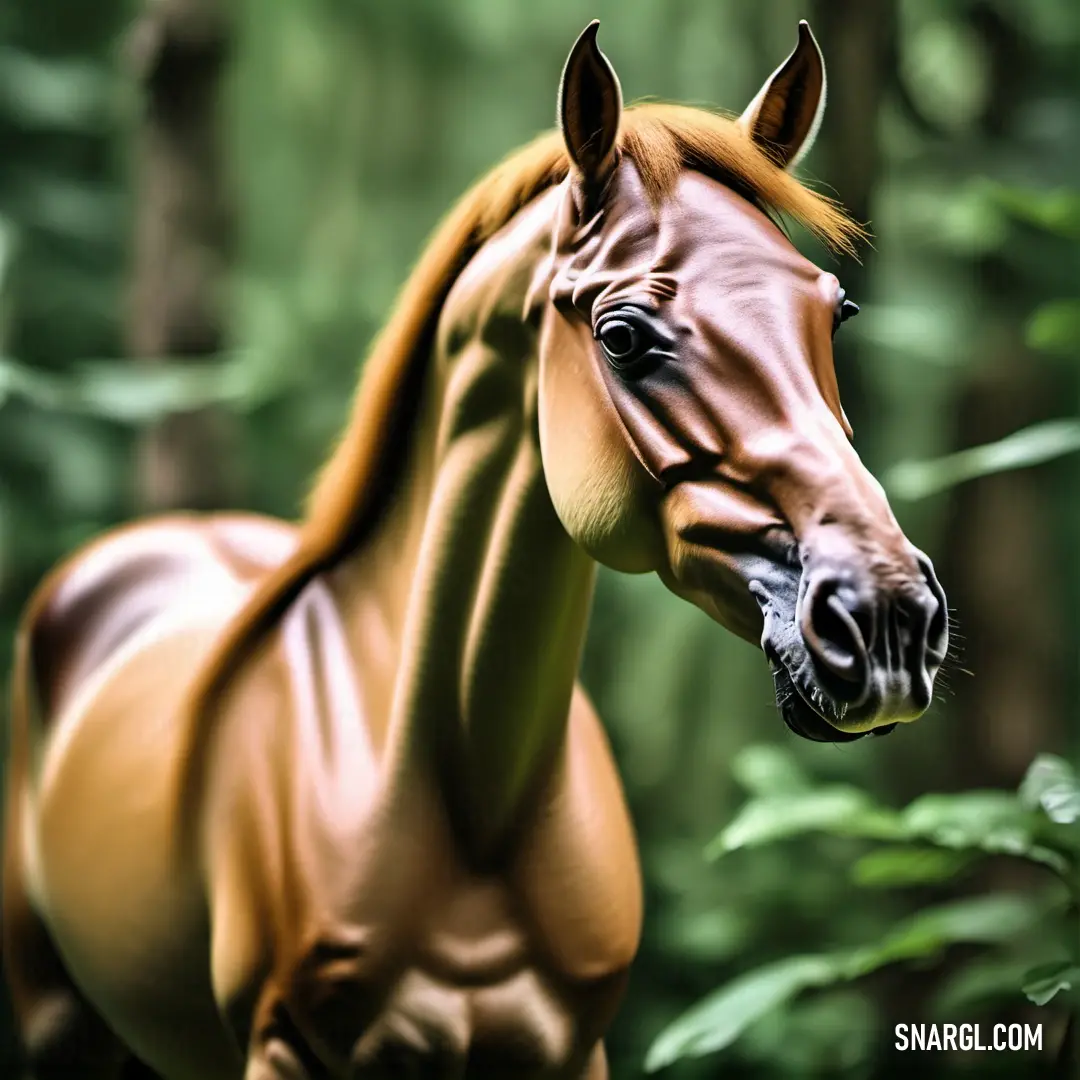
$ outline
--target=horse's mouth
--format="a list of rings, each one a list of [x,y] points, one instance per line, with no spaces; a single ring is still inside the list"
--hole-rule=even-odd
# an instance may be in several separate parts
[[[855,741],[868,734],[879,736],[887,734],[895,729],[896,723],[879,726],[870,731],[846,731],[837,726],[836,722],[844,719],[847,712],[846,706],[837,706],[825,692],[808,680],[794,676],[780,658],[770,651],[767,656],[773,678],[777,706],[786,725],[794,734],[811,741],[839,743]]]

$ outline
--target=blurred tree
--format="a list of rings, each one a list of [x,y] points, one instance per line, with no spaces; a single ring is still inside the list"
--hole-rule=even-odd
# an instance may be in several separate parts
[[[1066,721],[1069,716],[1067,668],[1076,661],[1065,633],[1068,592],[1048,569],[1057,561],[1055,536],[1064,524],[1045,491],[1045,480],[1020,473],[1005,473],[959,489],[954,497],[946,543],[946,573],[965,639],[964,664],[975,676],[957,681],[957,715],[950,758],[954,765],[953,784],[1015,784],[1028,762],[1041,749],[1065,750]],[[972,261],[983,315],[976,333],[978,354],[958,392],[955,416],[957,445],[972,446],[998,439],[1033,422],[1076,412],[1076,372],[1041,361],[1022,339],[1024,308],[1041,283],[1010,248],[993,248]],[[987,59],[985,102],[966,142],[984,155],[990,150],[1000,167],[1016,168],[1004,155],[1045,154],[1027,137],[1032,107],[1046,91],[1045,75],[1057,58],[1017,28],[1003,5],[988,0],[970,5],[966,22]],[[1054,166],[1045,160],[1047,177]]]
[[[874,195],[884,162],[880,116],[882,106],[896,76],[897,0],[816,0],[813,6],[812,23],[826,58],[829,86],[835,90],[828,98],[828,117],[821,134],[815,160],[819,162],[821,175],[832,178],[840,199],[858,221],[872,223]],[[836,344],[837,377],[844,392],[845,408],[857,434],[873,421],[867,410],[866,376],[860,368],[857,344],[847,335],[841,335]],[[839,258],[834,270],[851,299],[859,303],[869,287],[869,268],[863,261],[847,256]]]
[[[127,334],[131,354],[147,363],[167,356],[201,364],[216,359],[226,338],[225,273],[232,246],[232,221],[226,190],[219,89],[233,34],[233,18],[226,0],[148,0],[129,34],[127,53],[144,98],[137,153],[133,284]],[[146,509],[221,507],[239,496],[235,479],[240,444],[230,436],[230,416],[215,406],[168,416],[148,430],[142,440],[138,500]]]
[[[125,434],[84,416],[42,410],[18,392],[26,374],[60,379],[77,360],[119,354],[118,302],[123,263],[125,208],[118,149],[122,101],[113,72],[112,52],[118,30],[128,15],[124,0],[81,6],[57,0],[41,0],[32,4],[0,4],[0,634],[6,659],[18,610],[49,565],[92,532],[126,513],[124,462],[130,443]],[[0,1077],[18,1076],[13,1032],[0,1000]],[[6,745],[7,660],[0,671],[5,706],[0,706],[0,753]]]

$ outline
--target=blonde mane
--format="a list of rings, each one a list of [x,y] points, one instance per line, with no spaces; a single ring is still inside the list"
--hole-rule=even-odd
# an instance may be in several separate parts
[[[332,565],[370,536],[393,492],[405,460],[439,312],[453,282],[477,249],[538,194],[565,179],[570,167],[560,131],[547,132],[503,161],[466,193],[439,226],[401,292],[391,316],[370,349],[344,436],[320,474],[309,498],[296,553],[264,581],[228,629],[194,689],[191,706],[205,712],[249,646],[280,617],[313,576]],[[657,202],[670,192],[681,170],[701,171],[737,190],[768,211],[793,217],[832,248],[851,254],[864,231],[831,199],[809,189],[770,160],[732,119],[692,107],[652,103],[631,106],[622,115],[619,149],[634,163],[650,198]]]
[[[351,546],[383,487],[380,468],[394,469],[394,460],[387,460],[384,447],[394,442],[394,421],[415,402],[400,401],[408,370],[423,366],[439,310],[451,285],[473,253],[539,193],[564,179],[570,167],[560,131],[547,132],[506,159],[478,182],[459,202],[437,230],[403,290],[386,326],[372,346],[344,439],[323,470],[309,498],[303,530],[306,542],[327,551],[343,542]],[[851,254],[864,231],[832,200],[813,191],[773,163],[731,119],[691,107],[652,103],[632,106],[623,113],[619,148],[634,164],[651,199],[657,202],[671,191],[681,170],[694,169],[734,187],[768,210],[795,218],[830,247]]]

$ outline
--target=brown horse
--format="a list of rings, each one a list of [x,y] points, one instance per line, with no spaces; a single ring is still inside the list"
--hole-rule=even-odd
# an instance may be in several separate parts
[[[927,559],[910,545],[852,447],[833,372],[831,337],[852,309],[835,279],[800,256],[770,215],[787,212],[835,245],[848,248],[860,232],[833,203],[801,186],[788,171],[815,135],[825,94],[824,66],[809,30],[738,121],[672,105],[623,109],[619,85],[591,25],[572,50],[560,86],[560,126],[482,179],[435,235],[368,362],[350,423],[298,527],[251,516],[174,517],[128,526],[81,551],[51,574],[29,606],[18,638],[3,893],[5,965],[33,1078],[113,1078],[133,1056],[172,1080],[283,1080],[385,1076],[602,1078],[608,1073],[602,1043],[639,940],[642,897],[633,833],[602,726],[576,679],[597,562],[631,573],[656,571],[674,591],[765,652],[786,724],[806,737],[838,741],[914,719],[927,708],[947,639],[944,599]]]

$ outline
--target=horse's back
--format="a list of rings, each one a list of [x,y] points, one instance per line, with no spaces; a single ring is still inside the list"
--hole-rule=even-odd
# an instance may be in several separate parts
[[[284,523],[251,515],[218,515],[206,517],[180,516],[155,519],[117,530],[82,549],[59,566],[42,585],[29,605],[23,627],[29,645],[31,687],[38,716],[48,725],[75,693],[150,628],[195,624],[214,627],[233,613],[260,577],[283,561],[295,547],[295,530]]]
[[[23,623],[19,695],[27,704],[15,719],[14,740],[26,748],[12,769],[8,813],[22,820],[17,837],[24,888],[74,977],[135,1052],[158,1057],[171,1032],[206,1031],[206,1075],[219,1075],[211,1063],[228,1053],[206,977],[206,905],[196,869],[186,864],[177,844],[188,719],[179,705],[225,626],[261,578],[294,550],[295,532],[282,522],[239,515],[159,518],[111,533],[72,556],[48,577],[29,605]],[[139,1045],[144,1032],[152,1044]]]

